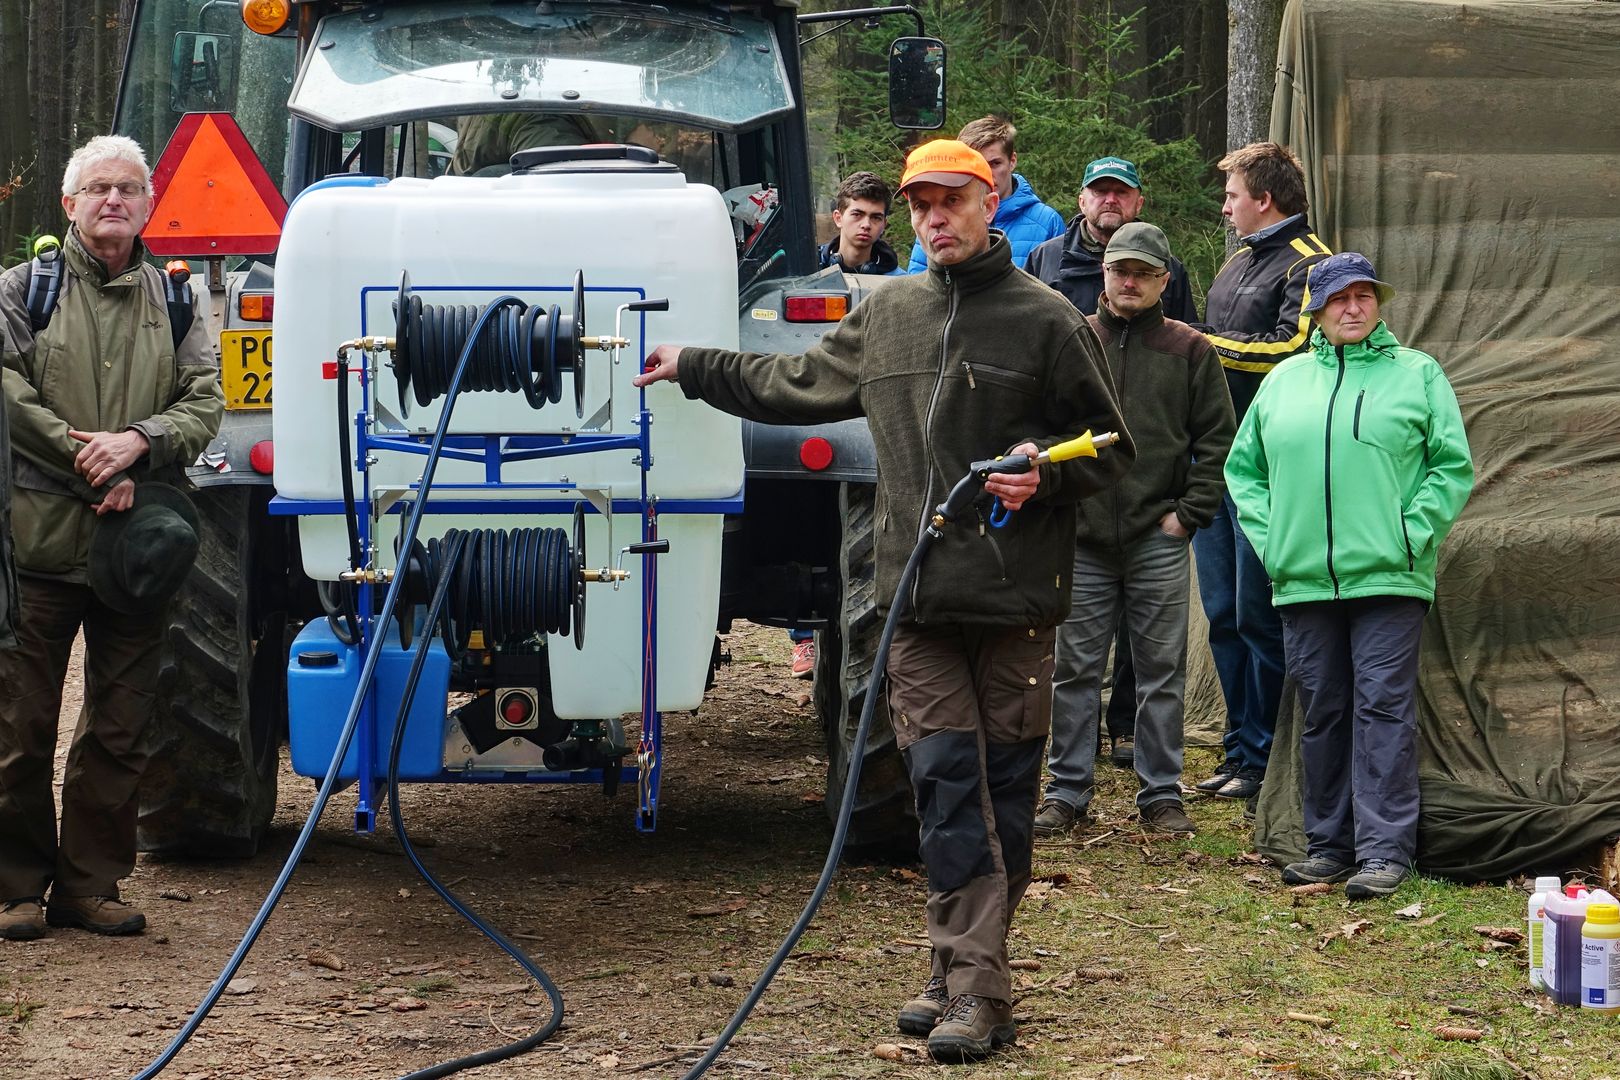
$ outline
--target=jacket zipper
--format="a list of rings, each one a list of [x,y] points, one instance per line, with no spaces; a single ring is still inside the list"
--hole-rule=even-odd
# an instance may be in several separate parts
[[[1332,508],[1332,476],[1331,463],[1333,439],[1332,430],[1336,398],[1342,384],[1346,370],[1344,355],[1344,346],[1335,346],[1339,366],[1335,385],[1329,399],[1325,429],[1324,479],[1324,500],[1326,519],[1326,539],[1327,569],[1333,585],[1334,598],[1339,599],[1339,582],[1333,565],[1334,527]]]
[[[949,271],[945,268],[942,272],[950,292],[947,315],[942,335],[941,350],[935,384],[930,397],[924,424],[925,489],[917,534],[920,538],[927,525],[931,511],[932,473],[931,433],[932,419],[945,376],[950,335],[957,309],[958,295]],[[920,570],[913,578],[911,594],[912,617],[919,624],[923,622],[918,605],[921,574]]]
[[[1120,359],[1120,375],[1118,391],[1120,412],[1124,414],[1126,403],[1128,367],[1126,355],[1130,325],[1128,320],[1121,330],[1118,343]],[[1113,506],[1116,537],[1116,549],[1122,550],[1124,546],[1120,528],[1121,514],[1119,510],[1119,498],[1117,485],[1111,485],[1109,494]]]
[[[1411,573],[1415,568],[1415,557],[1410,542],[1409,534],[1403,513],[1398,515],[1400,521],[1403,538],[1404,543],[1408,557],[1408,568]]]
[[[1359,429],[1359,425],[1362,412],[1362,407],[1365,395],[1365,387],[1358,393],[1353,420],[1353,437],[1356,441],[1360,442]]]

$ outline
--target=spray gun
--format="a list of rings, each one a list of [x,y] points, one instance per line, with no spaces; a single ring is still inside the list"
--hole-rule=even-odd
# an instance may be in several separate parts
[[[1096,457],[1098,449],[1114,445],[1120,440],[1116,432],[1106,432],[1093,436],[1089,430],[1076,438],[1054,445],[1034,455],[1014,454],[972,462],[967,474],[955,485],[942,503],[937,506],[928,526],[928,532],[936,538],[942,535],[943,527],[952,522],[978,499],[986,481],[991,475],[1013,475],[1025,473],[1043,464],[1057,463],[1082,457]],[[1009,511],[1005,511],[998,501],[990,520],[998,528],[1008,520]]]

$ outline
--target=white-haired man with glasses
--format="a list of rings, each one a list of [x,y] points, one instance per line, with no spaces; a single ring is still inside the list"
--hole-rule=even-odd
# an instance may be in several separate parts
[[[27,288],[35,268],[25,262],[0,276],[3,382],[13,453],[15,558],[20,592],[18,648],[0,654],[0,939],[23,940],[44,935],[46,924],[118,936],[143,930],[145,915],[119,898],[118,882],[133,869],[136,840],[136,790],[148,757],[146,729],[152,713],[166,620],[164,607],[112,602],[91,585],[91,542],[100,524],[139,506],[136,483],[192,461],[217,431],[223,407],[217,364],[197,300],[184,339],[174,342],[161,272],[148,263],[140,234],[153,209],[150,173],[141,147],[129,138],[100,135],[74,152],[64,172],[62,205],[71,223],[61,250],[61,280],[54,308],[30,311]],[[84,707],[67,761],[59,830],[51,786],[58,717],[71,646],[82,627],[87,645]]]

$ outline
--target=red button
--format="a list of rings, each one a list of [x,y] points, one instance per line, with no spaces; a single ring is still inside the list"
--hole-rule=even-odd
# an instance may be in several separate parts
[[[516,726],[522,724],[527,718],[529,709],[527,700],[520,695],[509,695],[501,708],[506,721],[509,726]]]
[[[265,440],[256,443],[250,448],[249,462],[254,471],[263,475],[273,474],[274,460],[273,441]]]

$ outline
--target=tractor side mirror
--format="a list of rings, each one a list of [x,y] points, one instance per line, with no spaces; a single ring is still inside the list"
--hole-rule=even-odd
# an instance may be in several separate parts
[[[227,99],[229,89],[235,86],[235,44],[230,38],[215,34],[188,32],[175,34],[171,65],[171,109],[178,113],[205,111],[229,111],[235,102]]]
[[[938,39],[926,37],[903,37],[892,41],[889,52],[889,103],[891,119],[895,126],[904,129],[931,130],[944,126],[946,112],[945,45]]]

